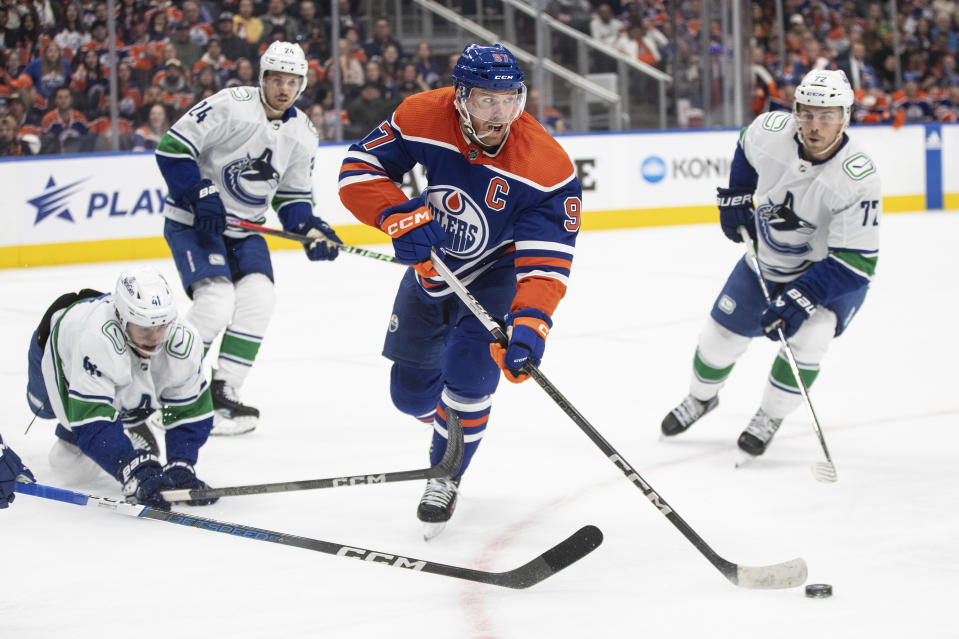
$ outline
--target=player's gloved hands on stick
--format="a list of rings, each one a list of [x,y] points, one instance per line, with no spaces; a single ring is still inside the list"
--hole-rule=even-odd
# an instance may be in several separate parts
[[[378,227],[392,237],[395,256],[400,263],[411,265],[422,277],[435,277],[438,275],[430,260],[432,248],[442,260],[445,254],[446,233],[442,226],[434,220],[432,214],[426,206],[424,196],[419,196],[399,205],[385,209],[378,218]]]
[[[519,311],[507,313],[505,320],[509,341],[507,347],[495,342],[490,344],[490,354],[504,374],[507,380],[513,383],[521,383],[529,378],[528,374],[520,371],[529,362],[538,367],[541,361],[545,347],[545,341],[552,324],[550,316],[536,309],[524,309]]]
[[[19,456],[11,449],[4,445],[0,437],[0,509],[7,508],[9,504],[13,502],[15,498],[14,488],[17,480],[33,483],[36,481],[31,471],[24,466]]]
[[[185,199],[191,204],[194,215],[194,227],[198,232],[212,236],[220,236],[226,231],[226,211],[219,194],[217,187],[208,179],[203,179],[185,194]]]
[[[127,502],[145,505],[155,509],[169,510],[171,505],[160,495],[160,491],[173,488],[172,483],[163,475],[163,468],[156,456],[143,449],[135,449],[121,463],[118,478],[122,483],[122,490]]]
[[[730,189],[719,187],[717,191],[717,203],[720,213],[720,224],[725,235],[734,242],[741,242],[742,238],[737,227],[744,226],[752,239],[756,240],[756,232],[751,191],[730,188]]]
[[[793,282],[786,285],[784,290],[774,298],[762,315],[760,321],[766,336],[773,341],[778,341],[779,337],[776,329],[781,327],[784,335],[787,339],[791,338],[798,330],[803,322],[814,314],[818,307],[818,303],[810,292],[798,282]]]
[[[176,489],[203,490],[209,488],[208,484],[197,478],[193,465],[183,460],[173,460],[168,462],[163,471],[164,478]],[[185,503],[192,506],[197,506],[210,505],[219,500],[214,496],[213,498],[189,500]]]
[[[320,218],[315,216],[310,216],[294,228],[294,232],[316,239],[312,243],[303,245],[308,258],[312,261],[334,260],[338,256],[339,248],[336,244],[342,244],[341,240],[332,228]]]

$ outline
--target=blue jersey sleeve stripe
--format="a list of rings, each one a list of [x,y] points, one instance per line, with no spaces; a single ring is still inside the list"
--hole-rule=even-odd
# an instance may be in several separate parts
[[[76,390],[70,389],[68,392],[69,395],[86,401],[100,402],[113,405],[113,397],[105,396],[89,395],[78,392]]]

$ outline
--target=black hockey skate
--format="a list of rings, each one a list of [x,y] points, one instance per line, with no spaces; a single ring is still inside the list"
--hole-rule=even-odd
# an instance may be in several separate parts
[[[666,415],[661,424],[661,430],[664,436],[672,436],[682,433],[703,416],[715,408],[718,404],[718,395],[706,401],[699,400],[689,394],[680,404]]]
[[[737,442],[738,448],[752,456],[762,455],[773,437],[782,423],[782,419],[772,419],[760,408],[751,420],[749,424],[739,437]]]
[[[424,523],[424,538],[428,541],[440,533],[445,527],[446,523],[451,517],[456,505],[460,479],[434,478],[428,480],[425,491],[420,501],[417,511],[417,518]]]
[[[213,429],[210,435],[237,435],[252,431],[257,427],[260,411],[256,408],[242,404],[239,400],[235,389],[224,381],[213,379],[210,387],[215,416]]]

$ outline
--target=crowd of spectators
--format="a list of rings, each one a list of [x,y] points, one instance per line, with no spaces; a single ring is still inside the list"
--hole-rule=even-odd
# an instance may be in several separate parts
[[[428,42],[420,42],[409,56],[393,36],[389,19],[375,19],[368,38],[350,0],[340,0],[339,60],[333,61],[329,38],[331,23],[314,0],[283,0],[222,2],[117,0],[116,21],[118,140],[121,149],[152,150],[173,121],[198,102],[224,88],[257,85],[259,55],[275,40],[297,42],[304,50],[309,64],[306,89],[296,104],[313,120],[322,140],[330,140],[338,117],[346,139],[360,137],[382,121],[406,95],[449,84],[451,67],[439,65]],[[103,0],[0,0],[0,147],[0,156],[80,152],[112,149],[107,1]],[[344,99],[339,113],[333,107],[332,64],[339,65]]]
[[[751,22],[752,65],[756,89],[752,107],[755,114],[771,109],[792,109],[793,90],[803,75],[814,68],[843,69],[857,96],[852,120],[857,123],[954,122],[959,118],[959,69],[955,66],[959,48],[959,3],[955,0],[897,0],[897,16],[888,15],[889,2],[877,0],[783,0],[785,56],[781,56],[775,3],[771,0],[753,0]],[[723,56],[729,59],[733,50],[722,42],[718,4],[694,0],[670,2],[663,0],[629,1],[601,0],[552,0],[547,9],[557,18],[620,51],[667,72],[678,67],[681,81],[701,95],[703,9],[710,10],[708,53],[713,86],[711,105],[720,103],[724,71]]]
[[[223,88],[257,84],[259,56],[273,40],[297,41],[309,61],[306,90],[297,103],[312,119],[322,140],[331,140],[338,119],[346,139],[359,138],[388,115],[399,101],[414,93],[449,84],[457,54],[435,56],[428,41],[407,52],[393,34],[389,18],[377,18],[371,25],[357,14],[359,0],[339,0],[339,59],[332,60],[328,6],[313,0],[149,0],[116,0],[116,30],[119,144],[123,149],[152,150],[171,122],[194,104]],[[959,120],[959,28],[959,0],[898,0],[898,16],[887,15],[888,2],[876,0],[785,0],[785,57],[781,59],[773,0],[752,2],[752,63],[756,81],[753,110],[791,109],[793,88],[804,73],[816,68],[838,68],[847,72],[856,94],[855,123],[892,123]],[[0,155],[78,152],[111,148],[108,7],[106,0],[0,0]],[[704,0],[550,0],[546,11],[561,21],[634,58],[669,72],[678,68],[678,81],[699,90],[702,61],[701,24],[709,24],[708,55],[714,81],[713,105],[722,93],[723,58],[732,52],[722,41],[716,6]],[[334,110],[331,82],[334,63],[340,72],[344,95],[343,110]],[[547,127],[555,133],[570,129],[562,114],[549,107]]]

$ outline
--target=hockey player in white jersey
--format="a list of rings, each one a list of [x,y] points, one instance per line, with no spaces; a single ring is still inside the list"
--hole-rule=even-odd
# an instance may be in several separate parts
[[[121,272],[112,295],[89,289],[60,296],[47,310],[32,337],[28,354],[28,403],[37,417],[57,420],[56,441],[49,457],[52,466],[77,478],[95,464],[119,481],[126,500],[156,508],[170,508],[159,492],[168,489],[202,489],[208,486],[196,476],[194,465],[212,427],[213,411],[209,388],[202,374],[202,347],[195,328],[179,318],[169,283],[155,269],[144,267]],[[144,423],[157,410],[165,436],[166,465],[161,465],[155,450],[134,445],[125,430]],[[190,505],[207,505],[217,500],[191,500]]]
[[[305,248],[309,260],[334,260],[337,254],[339,239],[331,227],[313,213],[312,175],[318,136],[309,118],[293,105],[306,86],[307,61],[299,45],[274,41],[260,59],[259,88],[243,87],[228,88],[195,105],[171,127],[158,144],[156,159],[169,191],[164,210],[166,219],[164,233],[187,293],[194,302],[186,317],[198,329],[205,348],[224,330],[210,388],[218,420],[212,434],[239,434],[256,428],[260,411],[239,401],[238,392],[256,358],[275,304],[272,266],[267,244],[261,236],[227,228],[226,215],[262,224],[272,206],[286,230],[318,238]]]
[[[744,226],[755,243],[762,271],[773,303],[767,304],[755,274],[744,257],[738,262],[715,302],[696,348],[688,396],[662,420],[661,429],[665,436],[678,435],[718,405],[718,394],[752,338],[764,335],[778,343],[777,327],[781,327],[798,363],[802,380],[811,386],[832,339],[843,332],[861,306],[877,264],[881,205],[880,182],[874,162],[846,133],[854,96],[843,71],[815,70],[808,73],[796,89],[793,113],[773,112],[762,114],[742,131],[732,164],[729,187],[717,189],[722,230],[731,241],[742,242],[738,229]],[[803,401],[796,381],[781,348],[771,367],[759,408],[737,441],[739,448],[753,456],[762,454],[784,419]]]

